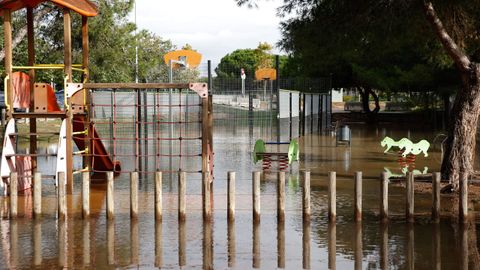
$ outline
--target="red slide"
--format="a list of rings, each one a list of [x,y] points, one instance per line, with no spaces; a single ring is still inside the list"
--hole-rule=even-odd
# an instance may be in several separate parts
[[[103,143],[94,127],[92,127],[93,133],[93,151],[89,154],[92,154],[92,167],[94,171],[98,172],[102,172],[113,171],[118,173],[122,170],[119,161],[114,162],[111,158]],[[73,132],[80,132],[85,130],[85,122],[83,116],[74,116],[73,121]],[[74,135],[73,138],[79,150],[85,150],[85,135],[81,135]]]

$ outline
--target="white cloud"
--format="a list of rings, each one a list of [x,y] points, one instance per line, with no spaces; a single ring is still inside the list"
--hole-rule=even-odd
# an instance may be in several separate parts
[[[236,49],[247,48],[255,48],[259,42],[267,42],[273,45],[280,39],[279,23],[280,19],[276,15],[276,8],[281,4],[280,0],[261,2],[258,9],[252,9],[237,6],[234,0],[181,0],[171,1],[161,0],[157,1],[149,0],[137,0],[137,23],[140,29],[147,29],[157,34],[163,38],[172,40],[172,42],[180,47],[188,43],[204,55],[204,60],[211,60],[218,63],[224,55]],[[131,20],[135,18],[132,13]]]

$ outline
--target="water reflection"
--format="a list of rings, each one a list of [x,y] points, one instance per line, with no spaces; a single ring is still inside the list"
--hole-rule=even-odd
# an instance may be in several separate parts
[[[228,223],[227,227],[228,226],[227,230],[228,230],[227,234],[228,250],[228,267],[235,267],[236,259],[236,240],[235,225],[235,221],[233,220],[229,220]]]
[[[389,269],[389,254],[388,233],[388,223],[382,222],[380,225],[381,244],[380,247],[381,248],[380,259],[381,269]]]
[[[277,227],[277,267],[280,268],[285,268],[285,223],[283,222],[278,222]]]
[[[33,235],[33,258],[34,258],[33,262],[34,266],[40,266],[42,263],[42,224],[37,218],[34,222]]]
[[[107,222],[107,261],[108,265],[115,265],[115,221],[113,220],[108,219]]]
[[[310,259],[311,248],[310,247],[310,240],[311,226],[309,221],[303,223],[302,252],[302,259],[303,257],[302,264],[304,269],[309,269],[311,268]]]
[[[328,225],[328,269],[332,270],[336,269],[336,223],[334,222],[329,222]]]
[[[139,256],[138,258],[139,249],[138,220],[132,218],[131,223],[130,229],[131,245],[131,264],[134,265],[138,265],[139,263]]]
[[[178,227],[178,249],[179,255],[178,253],[179,262],[179,266],[181,267],[186,265],[186,239],[185,226],[185,222],[179,222]]]
[[[66,222],[68,222],[64,219],[59,219],[57,224],[58,226],[58,263],[60,267],[68,267],[67,248],[68,247],[67,242],[68,241],[67,234]]]
[[[90,253],[90,244],[91,240],[90,235],[90,221],[86,220],[84,220],[82,226],[82,234],[83,232],[82,239],[83,250],[82,254],[83,256],[82,260],[83,267],[89,267],[91,262]]]
[[[18,266],[19,260],[19,251],[18,246],[19,242],[18,229],[18,221],[16,220],[11,220],[10,223],[10,263],[14,268]]]
[[[260,268],[261,257],[260,248],[260,223],[258,222],[253,222],[253,236],[252,255],[253,262],[252,264],[253,268]]]
[[[362,269],[363,251],[363,241],[362,236],[363,238],[363,233],[362,222],[356,222],[355,225],[355,240],[354,269],[358,270]]]
[[[203,269],[213,269],[213,243],[212,230],[212,226],[211,222],[204,222],[203,227],[203,246],[202,244],[203,250]]]
[[[162,267],[163,251],[163,246],[162,242],[163,232],[162,222],[156,222],[155,227],[155,262],[154,266],[159,268]]]

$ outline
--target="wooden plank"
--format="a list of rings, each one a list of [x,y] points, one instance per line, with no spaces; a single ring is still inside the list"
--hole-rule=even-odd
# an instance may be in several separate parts
[[[32,112],[30,113],[12,113],[11,116],[12,117],[16,119],[25,118],[58,118],[62,119],[67,117],[66,113],[64,112],[58,112],[38,113]]]
[[[380,190],[381,194],[380,216],[382,220],[383,221],[389,220],[388,219],[388,182],[389,180],[386,172],[382,172],[381,177],[381,186]]]
[[[441,173],[437,172],[433,174],[432,185],[432,220],[435,222],[439,222],[440,216],[440,187]]]
[[[261,172],[257,171],[253,172],[252,187],[252,194],[253,214],[253,219],[254,223],[259,223],[260,221],[260,196],[261,198],[260,191],[260,184]]]
[[[280,222],[284,222],[285,218],[285,172],[281,171],[279,173],[278,171],[277,191],[277,221]]]
[[[138,172],[131,172],[130,177],[130,215],[131,219],[137,219],[138,217]]]
[[[9,185],[10,191],[10,218],[13,219],[17,218],[18,212],[18,176],[16,172],[12,172],[11,174],[10,172],[10,181]]]
[[[310,181],[310,171],[305,171],[303,172],[303,176],[304,182],[302,188],[302,198],[303,218],[303,222],[307,222],[306,223],[310,222],[311,212],[311,200],[310,196],[311,192]]]
[[[228,172],[227,179],[227,186],[228,184],[227,190],[228,188],[227,195],[227,208],[228,210],[227,217],[229,221],[233,221],[235,218],[235,172]]]
[[[202,186],[203,200],[203,204],[202,202],[203,208],[203,215],[204,221],[209,222],[211,221],[212,214],[211,197],[211,196],[210,173],[208,171],[202,174],[202,180],[203,188]]]
[[[329,172],[328,175],[329,179],[328,192],[328,201],[329,209],[328,207],[329,216],[329,220],[333,223],[336,219],[336,172]]]
[[[186,172],[180,171],[178,175],[178,218],[180,222],[186,221]]]
[[[162,221],[162,172],[158,171],[155,174],[155,219],[158,223]]]
[[[190,84],[170,83],[84,83],[84,87],[88,89],[166,89],[164,90],[173,89],[188,89]]]
[[[67,214],[66,200],[65,181],[65,172],[59,172],[58,175],[58,187],[57,185],[58,191],[58,217],[60,220],[64,220],[66,218]]]
[[[107,201],[106,199],[107,207],[107,219],[113,219],[114,217],[114,176],[113,172],[107,172]]]
[[[88,17],[84,16],[82,16],[82,65],[83,69],[87,70],[87,73],[84,73],[82,78],[85,83],[86,81],[87,83],[89,74],[88,75],[89,59],[89,46],[88,25]]]
[[[64,71],[67,77],[67,82],[73,82],[72,73],[72,50],[71,27],[71,17],[69,9],[65,8],[63,10],[64,32]],[[73,130],[72,123],[73,117],[71,109],[65,112],[69,121],[67,121],[66,134],[67,139],[66,142],[66,168],[67,190],[67,194],[73,194],[73,153],[72,136]],[[68,107],[71,107],[71,103],[67,99]]]
[[[362,219],[362,172],[357,171],[359,172],[355,172],[354,180],[355,182],[355,208],[354,212],[355,220],[357,221],[361,221]]]
[[[42,211],[42,178],[41,173],[36,172],[34,175],[33,188],[33,214],[36,219],[41,217]]]
[[[90,172],[83,172],[82,175],[82,217],[84,218],[88,218],[90,214]]]
[[[414,220],[414,176],[412,172],[407,172],[406,179],[406,218],[408,222],[413,222]]]

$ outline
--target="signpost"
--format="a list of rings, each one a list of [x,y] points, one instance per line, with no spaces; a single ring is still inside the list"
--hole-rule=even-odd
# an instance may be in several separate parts
[[[244,69],[245,68],[241,68],[241,83],[242,95],[244,98],[245,94],[245,83],[246,75]]]

